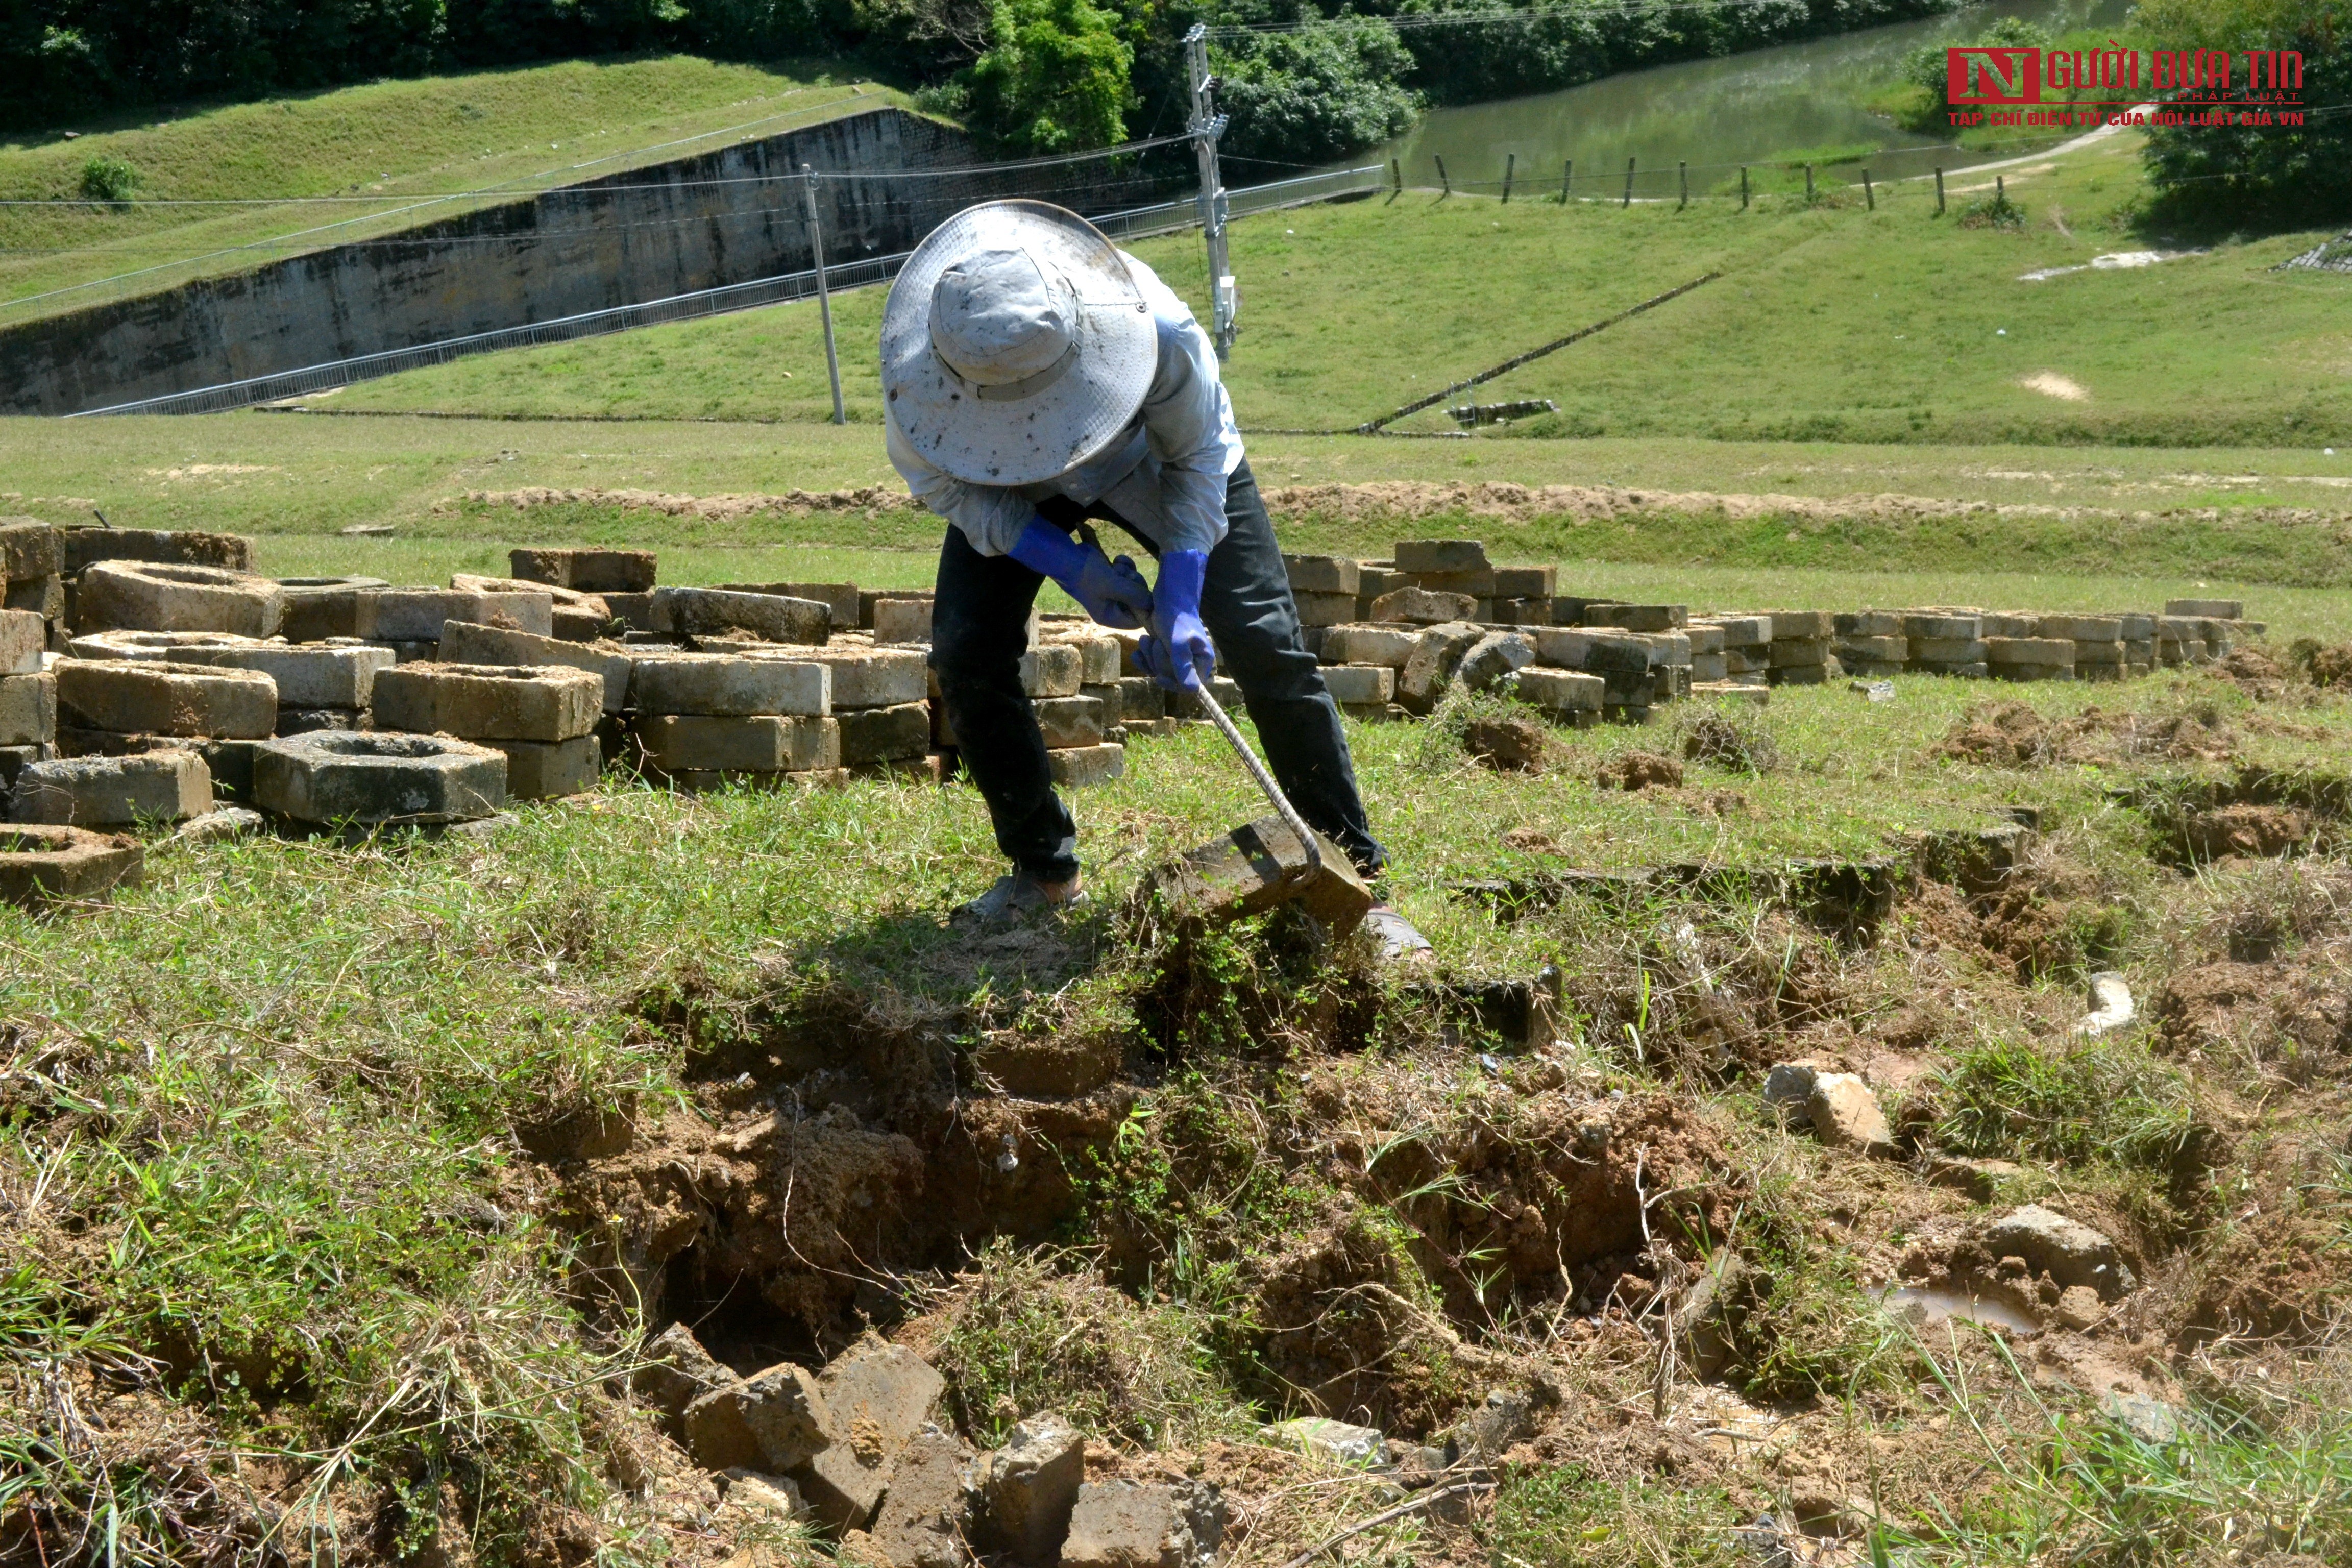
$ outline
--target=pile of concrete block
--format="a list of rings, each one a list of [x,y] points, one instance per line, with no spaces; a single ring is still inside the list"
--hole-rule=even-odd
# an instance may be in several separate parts
[[[1132,731],[1126,720],[1129,682],[1120,675],[1128,652],[1121,639],[1085,622],[1045,622],[1033,626],[1032,642],[1019,662],[1019,679],[1038,721],[1054,782],[1064,788],[1111,783],[1125,774],[1125,739]],[[953,748],[958,742],[946,706],[935,704],[937,734],[940,746]],[[1139,720],[1138,729],[1153,722]]]
[[[47,677],[56,705],[57,758],[27,763],[16,771],[9,815],[17,822],[107,828],[172,824],[212,810],[216,791],[236,800],[249,788],[254,748],[270,734],[278,710],[276,684],[268,674],[253,670],[157,661],[66,658],[58,660]]]
[[[64,620],[63,546],[58,531],[47,524],[28,517],[0,517],[0,610],[32,615],[44,624],[45,647],[57,647]]]
[[[373,682],[373,720],[376,731],[451,737],[492,750],[505,757],[504,795],[511,799],[542,799],[577,795],[595,786],[603,758],[594,732],[605,709],[606,683],[597,673],[564,666],[469,665],[414,661],[376,671]]]
[[[852,777],[891,775],[938,783],[943,769],[934,747],[934,719],[927,659],[919,647],[877,645],[851,635],[834,639],[822,648],[794,649],[771,656],[816,663],[830,670],[831,712],[839,731],[840,763]]]
[[[222,633],[108,631],[74,637],[67,650],[76,659],[169,662],[257,671],[269,676],[276,687],[278,706],[272,734],[286,735],[322,730],[363,731],[371,726],[374,676],[396,662],[392,650],[350,638],[299,645]]]
[[[568,641],[591,641],[622,626],[651,631],[651,595],[656,583],[657,561],[653,552],[588,549],[517,549],[509,552],[510,581],[546,587],[556,605],[551,635]]]

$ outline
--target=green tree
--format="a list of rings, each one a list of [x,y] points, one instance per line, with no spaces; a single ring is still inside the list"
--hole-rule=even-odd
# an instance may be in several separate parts
[[[1118,35],[1115,16],[1083,0],[999,0],[991,17],[989,46],[967,74],[971,128],[995,151],[1029,154],[1080,151],[1111,145],[1126,139],[1126,115],[1136,100],[1129,79],[1134,51]]]
[[[2304,57],[2301,123],[2260,125],[2157,125],[2150,129],[2144,155],[2157,198],[2148,214],[2152,221],[2206,228],[2294,229],[2336,224],[2352,217],[2352,0],[2144,0],[2134,16],[2137,27],[2158,50],[2232,50],[2232,99],[2248,98],[2245,49],[2294,50]]]
[[[1949,130],[1948,111],[1956,107],[1948,101],[1948,44],[1936,43],[1916,47],[1905,57],[1901,74],[1906,82],[1923,90],[1927,96],[1897,116],[1907,129],[1921,132]],[[2020,17],[1999,17],[1970,42],[1976,47],[2049,47],[2054,40],[2048,31]]]
[[[1412,124],[1419,111],[1418,98],[1399,83],[1415,62],[1387,20],[1367,20],[1241,41],[1217,57],[1221,103],[1233,116],[1224,148],[1237,157],[1307,161],[1330,160],[1398,134]]]

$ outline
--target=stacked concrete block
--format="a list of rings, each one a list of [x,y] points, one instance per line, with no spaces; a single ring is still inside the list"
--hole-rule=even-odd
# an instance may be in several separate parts
[[[1374,620],[1371,607],[1376,601],[1389,594],[1412,584],[1410,576],[1398,569],[1394,561],[1359,561],[1357,604],[1354,619],[1361,623]]]
[[[74,578],[90,565],[102,562],[131,562],[212,567],[241,573],[253,572],[253,541],[247,537],[187,531],[157,531],[82,526],[60,530],[64,550],[62,572]]]
[[[1907,643],[1906,668],[1914,671],[1966,678],[1983,678],[1988,672],[1982,615],[1973,610],[1924,608],[1900,612],[1904,635]]]
[[[1574,727],[1588,727],[1600,721],[1607,699],[1607,682],[1601,675],[1536,665],[1518,671],[1516,689],[1518,700],[1538,708],[1555,722]]]
[[[1642,722],[1664,693],[1687,692],[1689,642],[1678,634],[1645,634],[1595,627],[1553,628],[1539,630],[1535,638],[1538,665],[1545,668],[1587,674],[1602,683],[1598,704],[1588,701],[1589,686],[1544,680],[1531,670],[1520,672],[1518,686],[1523,696],[1541,687],[1549,695],[1546,700],[1563,712],[1594,711],[1622,721]]]
[[[649,773],[686,790],[704,790],[732,783],[833,784],[843,778],[841,730],[831,714],[834,669],[826,664],[774,657],[720,655],[670,655],[636,660],[633,681],[635,733]]]
[[[2111,617],[2117,622],[2123,646],[2126,672],[2128,676],[2137,677],[2150,674],[2156,664],[2157,617],[2153,615],[2121,611]]]
[[[116,886],[138,886],[143,872],[143,849],[135,840],[64,826],[27,824],[0,831],[0,902],[37,906],[53,900],[98,900],[106,899]]]
[[[1466,594],[1426,589],[1415,584],[1390,591],[1372,602],[1368,617],[1371,622],[1428,626],[1475,621],[1477,601]]]
[[[285,610],[284,592],[272,579],[216,567],[127,561],[105,561],[91,564],[79,575],[73,619],[77,633],[108,629],[220,632],[257,637],[272,637],[279,631]]]
[[[75,750],[114,751],[102,737],[152,737],[183,741],[265,739],[274,731],[278,703],[276,682],[265,672],[171,662],[65,658],[54,666],[61,738],[77,731],[90,738]]]
[[[493,592],[419,586],[342,589],[321,595],[311,621],[327,637],[358,638],[391,650],[399,663],[435,660],[445,626],[454,621],[551,636],[553,629],[553,598],[537,588]]]
[[[828,632],[836,633],[858,629],[860,618],[860,594],[855,584],[843,583],[780,582],[764,584],[719,584],[719,591],[798,599],[824,605],[828,612]]]
[[[1768,679],[1774,685],[1820,685],[1837,673],[1832,656],[1833,616],[1822,611],[1776,611],[1769,614],[1772,633]]]
[[[2087,680],[2119,680],[2126,675],[2128,662],[2120,617],[2076,615],[2054,615],[2039,617],[2036,635],[2044,638],[2069,640],[2074,646],[2073,668],[2074,679]]]
[[[299,643],[355,637],[357,595],[362,592],[390,587],[386,580],[364,575],[275,578],[285,599],[285,614],[278,633],[289,642]]]
[[[634,662],[629,654],[612,643],[583,644],[551,637],[455,620],[446,622],[438,650],[444,662],[462,665],[526,667],[564,667],[591,672],[604,682],[603,710],[608,716],[617,716],[628,709]]]
[[[2208,662],[2211,656],[2205,634],[2206,623],[2199,618],[2168,615],[2155,616],[2155,649],[2157,663],[2165,668],[2174,668]]]
[[[1481,542],[1462,540],[1417,540],[1399,542],[1395,548],[1394,565],[1411,585],[1432,594],[1459,595],[1471,600],[1471,609],[1459,618],[1482,621],[1491,618],[1496,590],[1496,572]]]
[[[1398,668],[1385,663],[1339,663],[1322,666],[1321,676],[1329,693],[1344,715],[1369,721],[1382,721],[1403,715],[1395,701]]]
[[[2014,681],[2053,679],[2068,681],[2074,678],[2074,662],[2075,645],[2070,638],[1997,636],[1985,638],[1986,657],[1991,677]]]
[[[1728,674],[1724,626],[1717,623],[1701,620],[1689,623],[1683,629],[1690,648],[1690,679],[1694,686],[1703,683],[1720,684],[1726,681]]]
[[[1832,622],[1832,652],[1844,674],[1864,678],[1883,678],[1904,672],[1910,656],[1902,614],[1895,612],[1862,611],[1834,615]]]
[[[449,586],[460,591],[492,594],[520,593],[544,593],[551,599],[551,635],[558,639],[577,643],[592,642],[614,631],[617,618],[603,595],[517,578],[499,578],[466,574],[454,574]]]
[[[34,615],[44,623],[47,646],[56,647],[59,641],[65,609],[62,542],[58,531],[47,523],[28,517],[0,517],[0,610]]]
[[[0,610],[0,785],[13,786],[16,774],[25,766],[51,757],[56,738],[57,715],[55,678],[43,671],[43,654],[49,633],[48,622],[30,610]]]
[[[1362,570],[1356,561],[1336,556],[1286,555],[1283,558],[1302,627],[1320,628],[1353,621]]]
[[[1553,599],[1556,584],[1556,568],[1550,565],[1495,568],[1491,608],[1486,618],[1494,624],[1535,626],[1552,625]]]
[[[438,826],[494,816],[506,805],[508,759],[499,750],[440,735],[319,731],[262,742],[254,757],[251,795],[254,805],[282,819],[312,826],[373,828],[388,826]]]
[[[1730,684],[1761,686],[1768,684],[1771,664],[1772,625],[1769,616],[1731,616],[1709,617],[1710,623],[1719,628],[1722,637],[1723,680]]]
[[[128,754],[53,759],[28,763],[17,772],[8,796],[10,821],[99,830],[163,826],[210,812],[214,803],[214,783],[205,759],[195,750],[168,747]]]
[[[860,630],[874,631],[875,605],[885,599],[918,599],[929,602],[934,595],[930,590],[899,589],[861,589],[857,594],[858,611],[856,625]]]
[[[656,586],[657,563],[654,552],[589,549],[541,549],[518,548],[509,552],[510,574],[516,579],[587,594],[648,593]]]
[[[937,780],[942,773],[933,757],[934,725],[926,658],[919,648],[835,643],[823,648],[795,649],[770,657],[821,664],[830,671],[830,710],[839,728],[840,762],[853,775],[891,773]]]
[[[1111,782],[1124,775],[1124,739],[1112,739],[1109,732],[1118,721],[1100,700],[1083,694],[1086,685],[1100,685],[1121,666],[1118,641],[1109,637],[1086,636],[1041,642],[1024,655],[1021,669],[1024,692],[1030,699],[1045,738],[1052,777],[1057,785],[1071,787]]]
[[[593,732],[604,710],[606,683],[601,674],[563,666],[526,667],[414,662],[375,671],[373,679],[373,719],[378,731],[447,736],[495,750],[506,757],[505,789],[509,798],[533,799],[570,795],[594,787],[603,758]]]
[[[1585,605],[1580,623],[1588,626],[1616,629],[1648,634],[1666,633],[1686,627],[1690,619],[1685,605],[1639,605],[1618,602],[1597,602]]]
[[[758,640],[777,644],[823,646],[829,637],[832,610],[824,602],[785,595],[706,588],[662,587],[653,591],[651,608],[655,632],[688,636],[738,634]]]
[[[183,647],[173,656],[178,663],[267,674],[276,686],[278,709],[272,733],[284,735],[325,730],[362,731],[370,727],[375,674],[395,665],[391,650],[354,641],[344,645],[289,645],[276,641],[247,646],[219,645]]]
[[[871,631],[876,644],[928,644],[931,641],[933,601],[930,595],[884,596],[873,602]]]

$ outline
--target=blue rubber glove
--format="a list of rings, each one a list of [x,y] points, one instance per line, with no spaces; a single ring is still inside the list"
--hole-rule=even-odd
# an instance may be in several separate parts
[[[1152,606],[1152,590],[1127,555],[1111,562],[1098,547],[1077,541],[1040,516],[1034,517],[1008,552],[1015,560],[1055,581],[1099,624],[1118,629],[1136,629],[1144,626]]]
[[[1212,675],[1214,668],[1214,647],[1198,613],[1206,567],[1206,554],[1199,551],[1171,551],[1161,555],[1159,580],[1153,595],[1150,631],[1137,647],[1138,661],[1164,689],[1196,691]]]

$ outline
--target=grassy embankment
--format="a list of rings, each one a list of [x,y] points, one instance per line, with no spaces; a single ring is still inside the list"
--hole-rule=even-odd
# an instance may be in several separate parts
[[[68,206],[0,208],[0,325],[254,267],[289,254],[440,219],[523,193],[720,148],[734,140],[770,135],[899,99],[825,60],[757,67],[673,57],[584,61],[364,86],[244,104],[191,109],[162,121],[95,127],[69,141],[56,133],[0,142],[0,199],[73,201]],[[225,207],[83,203],[83,167],[94,159],[126,163],[137,174],[134,197],[154,202],[260,202]],[[504,196],[467,197],[464,193],[497,186]]]

